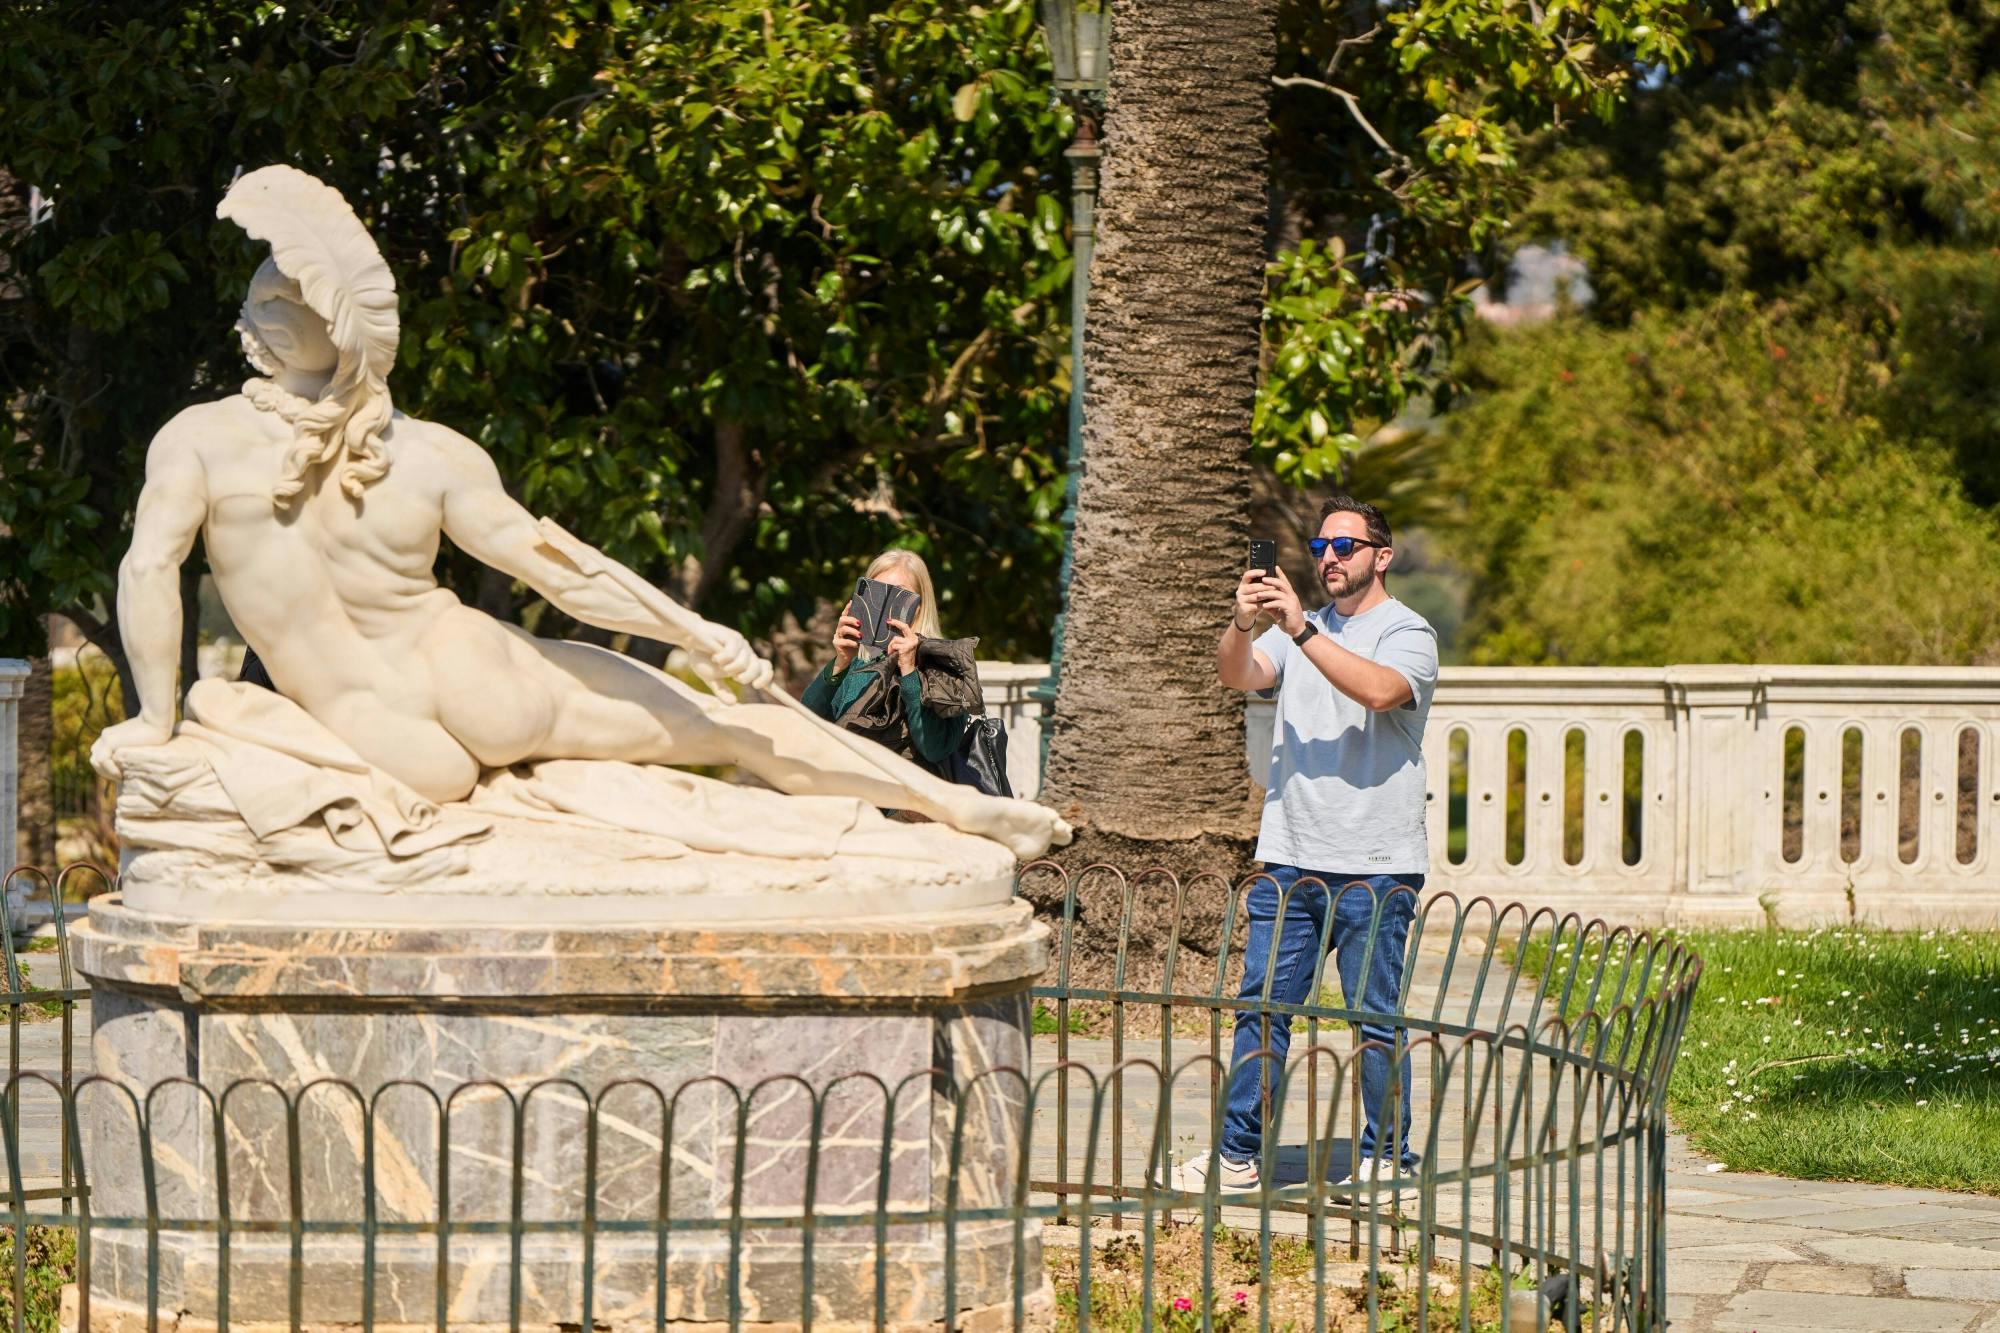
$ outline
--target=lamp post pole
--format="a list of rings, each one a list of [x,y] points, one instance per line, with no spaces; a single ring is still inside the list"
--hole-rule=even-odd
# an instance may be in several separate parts
[[[1067,610],[1073,566],[1073,544],[1083,463],[1083,429],[1085,398],[1084,327],[1094,240],[1094,216],[1098,187],[1099,151],[1096,113],[1108,83],[1108,43],[1110,19],[1108,0],[1040,0],[1042,24],[1048,43],[1057,95],[1069,97],[1076,114],[1075,134],[1064,155],[1071,168],[1072,205],[1071,360],[1065,499],[1060,522],[1063,546],[1059,577],[1059,605],[1053,628],[1048,674],[1030,695],[1041,703],[1040,768],[1045,772],[1063,658]]]
[[[1031,695],[1041,702],[1040,767],[1045,772],[1064,651],[1064,634],[1072,569],[1074,532],[1083,462],[1083,432],[1085,389],[1083,356],[1085,311],[1089,288],[1089,271],[1094,248],[1094,219],[1100,153],[1092,117],[1079,112],[1075,137],[1064,154],[1072,173],[1072,255],[1070,369],[1065,502],[1060,521],[1063,547],[1059,575],[1059,607],[1054,623],[1048,674]]]

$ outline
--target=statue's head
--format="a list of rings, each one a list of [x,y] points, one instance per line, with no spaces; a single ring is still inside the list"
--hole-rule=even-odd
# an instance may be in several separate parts
[[[339,363],[339,350],[332,339],[328,322],[307,304],[297,283],[284,275],[273,259],[267,257],[253,276],[236,328],[243,340],[245,355],[263,374],[278,375],[288,370],[308,376],[330,376]]]
[[[247,357],[266,376],[292,371],[291,381],[325,379],[314,398],[306,398],[269,380],[251,380],[244,390],[257,405],[279,413],[294,427],[295,439],[273,493],[277,505],[288,506],[305,488],[307,474],[319,465],[339,461],[341,489],[353,499],[389,469],[381,438],[394,416],[386,378],[394,363],[399,334],[394,278],[364,226],[337,191],[296,168],[276,164],[242,175],[218,205],[217,216],[235,221],[252,236],[271,244],[271,253],[253,276],[238,325]]]

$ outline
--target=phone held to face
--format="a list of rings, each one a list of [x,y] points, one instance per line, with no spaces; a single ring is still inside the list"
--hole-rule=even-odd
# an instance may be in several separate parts
[[[861,622],[861,649],[871,654],[881,654],[898,631],[888,623],[892,620],[911,625],[922,601],[915,592],[878,580],[863,578],[857,580],[849,612]]]
[[[1268,577],[1276,574],[1277,568],[1276,543],[1270,539],[1252,539],[1249,543],[1249,555],[1248,564],[1251,569],[1261,570]]]

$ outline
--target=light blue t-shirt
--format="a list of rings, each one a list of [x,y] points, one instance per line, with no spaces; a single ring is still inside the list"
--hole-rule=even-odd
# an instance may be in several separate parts
[[[1265,800],[1256,855],[1260,861],[1346,875],[1427,874],[1426,785],[1421,746],[1438,670],[1437,636],[1426,620],[1392,597],[1358,616],[1342,617],[1329,605],[1308,614],[1323,634],[1350,651],[1396,670],[1410,682],[1412,701],[1396,709],[1374,712],[1339,691],[1280,629],[1270,628],[1254,643],[1277,670],[1270,787]]]

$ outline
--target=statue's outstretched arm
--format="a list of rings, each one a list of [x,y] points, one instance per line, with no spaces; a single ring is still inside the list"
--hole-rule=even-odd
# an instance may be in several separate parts
[[[490,456],[469,441],[456,437],[448,446],[453,475],[446,493],[443,517],[445,533],[458,547],[480,561],[527,584],[558,609],[577,620],[612,631],[637,635],[679,645],[697,636],[706,621],[667,598],[657,610],[643,606],[617,580],[595,576],[550,548],[534,516],[505,492]],[[609,563],[609,558],[592,551],[598,560]]]
[[[103,732],[91,753],[94,766],[111,777],[117,776],[116,751],[124,746],[158,744],[170,738],[175,718],[182,621],[179,574],[205,519],[207,507],[206,471],[179,419],[163,429],[148,448],[145,481],[136,507],[132,541],[118,572],[118,618],[120,634],[139,696],[138,715]]]
[[[566,615],[601,628],[683,646],[700,655],[718,659],[724,674],[743,680],[732,658],[748,650],[738,633],[703,618],[663,594],[641,597],[633,592],[638,576],[578,539],[538,520],[504,491],[492,459],[472,442],[452,435],[444,447],[453,472],[444,507],[444,530],[454,543],[480,561],[523,581]]]

